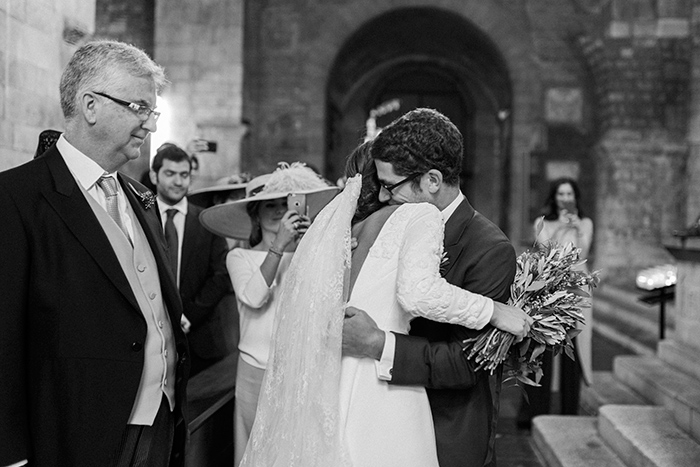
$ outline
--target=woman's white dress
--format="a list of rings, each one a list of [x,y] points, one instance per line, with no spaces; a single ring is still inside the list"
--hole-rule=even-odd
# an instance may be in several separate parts
[[[423,467],[438,466],[432,417],[425,389],[421,387],[393,386],[378,379],[374,359],[340,358],[340,342],[342,338],[342,311],[346,298],[349,263],[349,223],[355,205],[346,206],[348,194],[344,192],[317,218],[297,250],[287,275],[277,319],[274,343],[253,431],[242,466],[282,466]],[[396,209],[383,226],[369,252],[354,285],[348,304],[364,310],[385,330],[407,333],[412,316],[424,316],[434,320],[481,328],[489,321],[494,306],[491,300],[450,285],[439,276],[444,228],[441,214],[434,206],[426,204],[406,204]],[[349,181],[350,192],[360,189]]]

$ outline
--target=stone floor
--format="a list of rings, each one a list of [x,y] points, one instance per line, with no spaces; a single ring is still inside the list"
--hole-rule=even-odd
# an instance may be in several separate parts
[[[516,422],[517,413],[522,399],[520,388],[510,386],[503,389],[502,394],[500,415],[497,438],[497,455],[498,467],[544,467],[533,447],[529,430],[518,428]],[[594,330],[593,337],[593,371],[611,371],[613,358],[618,355],[631,354],[632,352],[626,348],[605,338]],[[556,407],[552,407],[552,413],[556,413]]]

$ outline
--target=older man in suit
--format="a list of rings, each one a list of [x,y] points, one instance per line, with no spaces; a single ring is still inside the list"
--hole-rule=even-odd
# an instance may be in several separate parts
[[[500,229],[476,211],[461,192],[459,185],[463,148],[462,135],[447,117],[432,109],[416,109],[394,121],[381,132],[372,143],[371,149],[381,185],[380,201],[392,204],[427,202],[439,207],[445,220],[445,262],[442,274],[448,282],[505,303],[515,272],[515,255],[513,247]],[[439,462],[442,467],[456,467],[495,466],[495,439],[501,381],[501,370],[492,375],[485,371],[475,371],[476,365],[463,354],[463,340],[479,333],[457,325],[432,322],[422,318],[412,320],[410,336],[381,331],[367,314],[360,310],[348,309],[343,332],[343,354],[378,359],[379,378],[391,384],[423,386],[427,388],[435,427]],[[521,340],[527,333],[532,319],[519,309],[502,310],[495,309],[489,324],[517,335]]]
[[[235,307],[228,310],[217,306],[226,295],[234,293],[225,264],[225,257],[228,251],[226,240],[206,230],[199,221],[199,215],[203,209],[189,202],[186,196],[191,182],[191,159],[185,151],[174,144],[167,143],[159,148],[152,162],[150,178],[157,191],[159,207],[172,268],[178,281],[183,307],[183,327],[188,333],[191,355],[191,376],[199,372],[227,355],[236,345],[228,346],[229,338],[225,333],[234,331],[221,325],[226,322],[232,322],[230,317],[220,316],[225,313],[236,313]]]
[[[86,43],[75,52],[61,77],[60,94],[66,132],[42,157],[0,174],[0,277],[2,316],[0,337],[0,465],[73,466],[166,466],[183,465],[186,430],[183,409],[189,361],[187,341],[179,325],[182,307],[167,257],[155,196],[137,182],[116,172],[127,161],[137,159],[146,136],[157,129],[156,95],[166,83],[162,69],[141,50],[112,40]]]

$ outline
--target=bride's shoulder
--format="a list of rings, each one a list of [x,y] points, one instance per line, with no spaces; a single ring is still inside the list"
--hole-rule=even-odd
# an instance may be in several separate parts
[[[434,205],[427,203],[406,203],[399,205],[387,205],[379,209],[356,226],[360,228],[368,228],[372,229],[372,226],[379,226],[384,225],[387,221],[391,224],[410,222],[415,219],[436,218],[441,218],[440,212]]]
[[[425,202],[419,203],[406,203],[400,206],[400,211],[403,216],[411,218],[414,217],[440,217],[441,215],[440,211],[437,207],[432,204]]]
[[[380,222],[383,223],[401,206],[397,205],[385,205],[376,211],[366,218],[363,222],[370,223]]]

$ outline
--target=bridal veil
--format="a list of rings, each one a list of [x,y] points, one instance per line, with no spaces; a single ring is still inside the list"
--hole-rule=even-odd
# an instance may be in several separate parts
[[[299,244],[283,283],[274,326],[273,342],[266,372],[262,385],[256,418],[241,466],[268,467],[351,467],[341,436],[339,424],[339,389],[343,317],[348,290],[351,252],[351,220],[354,215],[361,186],[361,175],[348,179],[345,189],[320,212]]]

